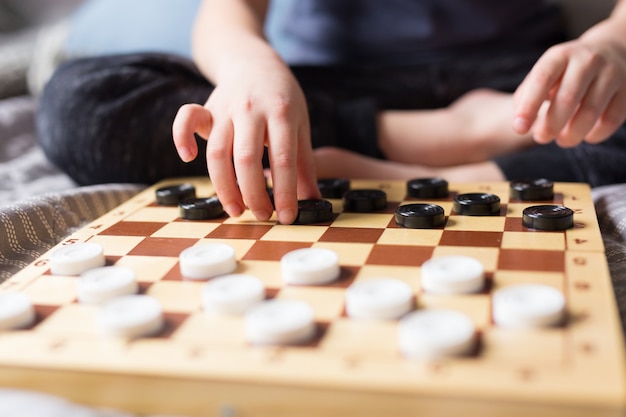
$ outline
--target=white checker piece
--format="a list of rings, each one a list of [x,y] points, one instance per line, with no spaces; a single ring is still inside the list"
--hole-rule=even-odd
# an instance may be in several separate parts
[[[236,257],[234,248],[229,245],[222,243],[207,243],[190,247],[182,251],[179,256],[181,274],[186,278],[196,280],[204,280],[221,275],[228,274],[234,271],[237,265]]]
[[[78,296],[78,300],[82,303],[100,304],[111,299],[119,296],[133,294],[137,293],[138,287],[136,280],[134,271],[129,268],[121,266],[105,266],[103,267],[95,268],[82,273],[78,282],[78,286],[77,290]]]
[[[405,357],[413,359],[435,359],[445,357],[465,355],[471,352],[475,346],[476,337],[475,327],[472,321],[465,315],[458,311],[443,309],[431,309],[412,312],[401,319],[398,326],[398,337],[399,349]]]
[[[23,293],[4,293],[0,295],[0,331],[16,329],[27,327],[33,323],[35,319],[35,312],[30,297]]]
[[[162,307],[156,299],[150,296],[144,295],[127,295],[112,299],[104,304],[98,314],[98,321],[100,329],[105,336],[128,338],[136,338],[149,336],[160,332],[164,324]]]
[[[265,289],[263,283],[256,277],[244,274],[230,274],[215,278],[203,285],[202,294],[202,302],[204,310],[209,313],[226,314],[242,314],[250,308],[263,300],[265,296]]]
[[[101,245],[91,242],[81,242],[62,247],[56,250],[51,254],[50,261],[51,271],[53,275],[68,275],[72,276],[79,275],[87,270],[105,265],[104,249]]]
[[[484,287],[484,268],[481,262],[474,258],[466,256],[451,255],[432,258],[424,263],[421,268],[421,284],[423,289],[428,292],[436,294],[456,294],[473,293],[481,291]]]
[[[289,252],[281,258],[281,269],[283,281],[288,284],[303,285],[319,285],[329,283],[337,279],[340,275],[339,257],[334,251],[323,248],[304,248]]]
[[[354,283],[345,291],[346,303],[346,310],[349,317],[357,319],[369,319],[382,320],[395,319],[399,318],[408,312],[413,308],[413,292],[410,286],[401,280],[390,278],[375,278]]]
[[[300,344],[308,342],[315,336],[316,330],[314,319],[314,311],[308,304],[297,300],[275,299],[263,302],[249,310],[245,316],[245,330],[246,338],[250,343],[260,345],[285,345]]]
[[[493,293],[493,318],[496,325],[509,328],[534,328],[554,326],[561,324],[565,314],[565,298],[561,292],[554,288],[543,284],[521,284],[505,287]]]

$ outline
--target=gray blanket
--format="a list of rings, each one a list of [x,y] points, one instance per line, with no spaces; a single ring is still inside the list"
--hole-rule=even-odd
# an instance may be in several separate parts
[[[34,124],[34,114],[36,103],[31,97],[19,97],[0,101],[0,237],[0,282],[9,277],[26,266],[73,231],[117,206],[141,189],[141,186],[129,184],[115,184],[85,187],[78,187],[63,173],[47,161],[42,151],[37,145]]]

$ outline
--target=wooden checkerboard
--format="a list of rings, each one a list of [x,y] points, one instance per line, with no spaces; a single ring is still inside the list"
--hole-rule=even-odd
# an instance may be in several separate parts
[[[509,183],[476,183],[450,184],[450,198],[430,201],[443,207],[447,218],[445,227],[432,229],[405,229],[394,224],[394,209],[408,201],[404,182],[352,181],[352,188],[378,188],[387,192],[388,209],[373,213],[343,213],[341,200],[332,200],[335,216],[329,223],[310,225],[279,225],[275,221],[257,222],[248,211],[242,217],[197,221],[180,220],[178,209],[155,204],[155,189],[185,181],[195,184],[198,196],[211,196],[214,190],[207,179],[192,178],[165,181],[148,189],[64,240],[56,248],[89,240],[103,246],[108,264],[125,265],[136,271],[140,291],[159,300],[165,313],[166,329],[157,336],[135,340],[103,339],[94,324],[98,306],[77,303],[77,276],[53,276],[48,268],[51,251],[0,286],[0,292],[22,291],[32,298],[38,321],[28,329],[0,332],[0,386],[42,390],[88,404],[117,407],[140,413],[170,413],[199,416],[315,416],[448,415],[479,416],[622,416],[626,411],[626,377],[625,350],[605,255],[588,185],[556,183],[554,201],[575,211],[575,227],[566,231],[546,232],[526,229],[522,224],[522,210],[532,203],[509,200]],[[177,256],[185,248],[208,241],[224,242],[236,249],[237,271],[256,276],[265,284],[267,297],[303,300],[314,308],[317,331],[315,341],[303,346],[252,347],[244,339],[242,317],[209,316],[202,311],[200,296],[203,283],[182,279]],[[397,322],[352,320],[345,314],[344,291],[352,282],[387,276],[407,282],[414,290],[418,310],[444,306],[468,314],[478,330],[478,348],[471,356],[426,361],[408,360],[397,351]],[[555,287],[566,296],[567,320],[562,326],[537,330],[500,329],[491,318],[491,295],[496,289],[519,283],[540,283]],[[451,254],[471,256],[483,262],[488,284],[479,294],[445,296],[430,294],[420,288],[420,265],[431,257]],[[339,254],[342,275],[336,283],[318,286],[286,286],[282,284],[279,261],[288,251],[306,247],[325,247]],[[453,212],[452,197],[466,192],[490,192],[502,199],[500,216],[462,216]]]

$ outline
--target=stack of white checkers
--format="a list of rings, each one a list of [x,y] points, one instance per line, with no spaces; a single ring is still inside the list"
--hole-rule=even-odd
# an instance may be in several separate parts
[[[181,273],[186,279],[207,281],[202,288],[201,296],[203,309],[207,314],[241,315],[245,322],[245,336],[249,343],[257,345],[288,345],[309,343],[316,335],[315,312],[307,303],[298,300],[267,299],[262,281],[253,276],[236,273],[237,261],[234,249],[227,244],[211,242],[191,247],[181,252],[179,259]],[[398,348],[407,358],[430,358],[471,354],[476,347],[476,330],[471,319],[459,311],[439,309],[415,309],[416,294],[406,282],[392,277],[381,277],[357,281],[345,290],[345,306],[348,317],[355,320],[398,320]],[[116,337],[135,338],[158,334],[164,327],[163,312],[160,303],[153,297],[137,294],[138,288],[134,271],[126,267],[106,266],[102,247],[93,243],[76,243],[53,252],[50,261],[52,273],[56,275],[80,276],[77,285],[77,297],[80,302],[99,305],[98,324],[102,334]],[[510,285],[495,291],[492,297],[493,322],[498,326],[512,328],[534,328],[559,325],[565,317],[565,298],[561,292],[551,287],[537,284]],[[421,287],[424,292],[441,296],[479,293],[485,290],[485,272],[482,264],[474,258],[463,256],[444,256],[430,259],[421,266]],[[290,252],[283,256],[280,263],[284,285],[319,286],[338,280],[341,274],[340,260],[336,252],[323,248],[306,248]],[[0,293],[0,331],[30,327],[36,320],[36,313],[31,301],[25,293]]]

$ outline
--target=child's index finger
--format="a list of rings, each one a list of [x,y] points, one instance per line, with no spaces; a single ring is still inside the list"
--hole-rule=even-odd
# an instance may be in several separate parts
[[[175,147],[181,159],[185,162],[189,162],[196,158],[198,150],[194,133],[197,133],[205,138],[209,136],[212,125],[212,117],[209,111],[200,105],[194,104],[188,104],[181,107],[178,111],[172,125],[172,134]]]

